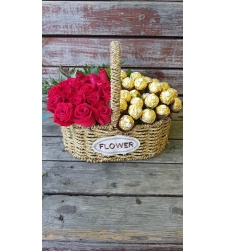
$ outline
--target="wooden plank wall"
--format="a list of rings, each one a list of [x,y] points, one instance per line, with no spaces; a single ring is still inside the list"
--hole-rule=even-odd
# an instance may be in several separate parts
[[[125,62],[122,68],[127,69],[137,70],[150,77],[157,78],[162,81],[166,81],[172,86],[178,90],[181,97],[183,93],[183,1],[173,1],[159,0],[157,1],[42,1],[42,25],[43,43],[42,50],[43,78],[48,79],[50,75],[55,78],[59,77],[60,73],[58,69],[59,65],[71,67],[76,66],[81,67],[87,64],[96,64],[109,63],[109,45],[112,40],[118,40],[121,44],[121,60]]]

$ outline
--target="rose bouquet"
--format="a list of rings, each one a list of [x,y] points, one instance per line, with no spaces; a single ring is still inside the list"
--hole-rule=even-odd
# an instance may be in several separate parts
[[[74,78],[71,77],[61,81],[55,85],[50,88],[47,93],[47,110],[54,114],[54,122],[62,126],[70,126],[74,124],[80,125],[84,127],[90,127],[95,124],[103,125],[107,124],[111,122],[111,113],[112,111],[109,105],[110,99],[110,82],[109,77],[105,68],[99,68],[97,74],[92,72],[86,75],[83,72],[79,71]]]

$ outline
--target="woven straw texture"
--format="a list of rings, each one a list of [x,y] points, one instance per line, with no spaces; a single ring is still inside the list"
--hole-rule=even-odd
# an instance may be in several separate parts
[[[116,125],[117,125],[120,115],[120,93],[121,87],[120,74],[121,70],[120,63],[120,44],[116,41],[112,41],[110,45],[110,60],[111,82],[111,98],[110,105],[112,109],[111,123],[107,125],[95,125],[90,128],[86,128],[78,125],[73,125],[72,128],[68,127],[61,127],[65,149],[74,157],[87,162],[108,162],[146,159],[154,156],[160,153],[165,149],[168,139],[169,132],[171,124],[171,120],[161,120],[151,124],[147,124],[135,125],[133,129],[128,133],[124,133],[117,129]],[[117,136],[115,135],[122,135],[137,138],[141,145],[134,151],[127,154],[116,154],[111,156],[107,156],[93,151],[92,144],[101,137]]]

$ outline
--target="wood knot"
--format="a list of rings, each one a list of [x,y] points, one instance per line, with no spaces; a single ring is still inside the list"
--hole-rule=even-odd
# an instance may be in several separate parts
[[[171,211],[172,211],[173,214],[177,214],[183,216],[183,209],[179,207],[172,207]]]
[[[145,18],[145,14],[140,14],[139,17],[139,21],[143,20]]]
[[[58,213],[63,214],[75,214],[76,212],[76,206],[64,205],[62,206],[58,209],[57,210]]]
[[[137,204],[141,204],[143,202],[138,198],[136,198],[136,202]]]

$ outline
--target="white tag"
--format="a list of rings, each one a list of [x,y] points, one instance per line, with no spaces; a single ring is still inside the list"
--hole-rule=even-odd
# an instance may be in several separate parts
[[[114,136],[101,138],[97,140],[92,144],[92,148],[94,151],[108,156],[118,154],[127,154],[127,153],[135,151],[140,145],[140,143],[138,139],[131,137],[120,135],[116,135],[118,136]]]

